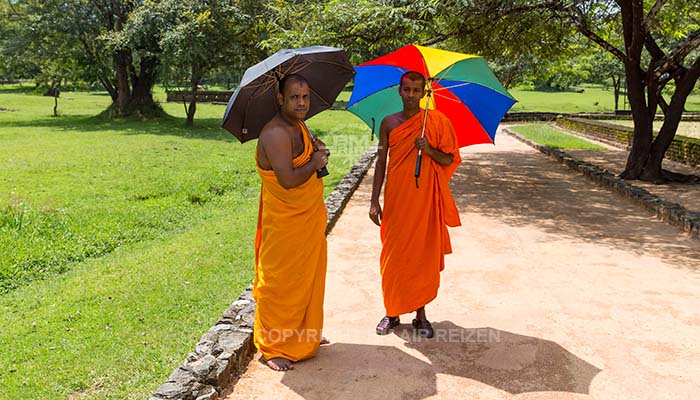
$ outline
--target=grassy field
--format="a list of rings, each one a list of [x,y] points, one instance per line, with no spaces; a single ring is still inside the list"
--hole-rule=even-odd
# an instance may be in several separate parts
[[[158,121],[105,121],[92,118],[111,102],[104,93],[63,93],[59,101],[59,118],[52,117],[53,99],[29,94],[19,87],[0,87],[0,106],[11,111],[0,111],[0,255],[0,349],[0,399],[73,398],[110,399],[147,398],[168,376],[227,307],[252,280],[252,239],[256,220],[259,183],[254,164],[254,142],[243,144],[218,127],[225,107],[207,104],[199,105],[194,128],[184,127],[182,104],[162,104],[172,118]],[[369,144],[369,131],[358,119],[342,111],[329,111],[309,120],[310,129],[332,146],[331,174],[324,182],[328,194]]]
[[[605,147],[601,146],[575,136],[563,132],[547,124],[529,124],[525,125],[517,125],[508,127],[512,130],[537,143],[556,149],[574,149],[597,150],[605,149]]]
[[[581,94],[574,91],[558,92],[543,92],[516,88],[509,90],[513,97],[518,100],[511,110],[515,112],[526,111],[565,112],[567,113],[584,112],[610,112],[614,111],[614,98],[612,90],[607,90],[598,85],[590,85],[584,84],[579,88],[584,90]],[[688,99],[686,106],[687,111],[700,111],[700,91],[696,90]],[[624,103],[622,95],[619,100],[619,107],[622,109],[629,109],[628,105]]]

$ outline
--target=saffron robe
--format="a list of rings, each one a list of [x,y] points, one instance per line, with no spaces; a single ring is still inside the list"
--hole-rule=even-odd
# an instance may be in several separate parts
[[[384,303],[387,316],[393,316],[413,312],[436,298],[440,282],[440,273],[444,268],[444,255],[452,252],[447,226],[460,226],[459,215],[449,187],[449,180],[461,161],[457,138],[451,123],[441,112],[432,109],[428,113],[425,135],[431,147],[453,155],[453,163],[448,166],[441,165],[424,153],[422,157],[421,170],[417,189],[414,174],[418,152],[414,144],[415,138],[420,137],[425,110],[421,111],[391,131],[388,136],[389,156],[384,194],[384,205],[380,231],[382,246],[380,265]]]
[[[320,344],[323,322],[323,307],[327,258],[326,233],[327,213],[323,197],[323,182],[314,174],[302,185],[289,189],[282,187],[272,170],[262,170],[258,164],[258,172],[262,181],[255,246],[255,276],[253,286],[253,296],[257,304],[254,327],[254,343],[265,359],[281,357],[294,361],[314,357]],[[293,165],[296,169],[310,161],[313,148],[308,131],[302,121],[301,126],[304,142],[303,153],[293,159]]]

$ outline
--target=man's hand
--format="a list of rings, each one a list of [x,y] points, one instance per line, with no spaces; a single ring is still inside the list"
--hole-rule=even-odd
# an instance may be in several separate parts
[[[325,152],[326,156],[330,156],[330,152],[327,147],[325,143],[316,137],[314,137],[313,142],[314,151],[315,150],[321,151]]]
[[[370,207],[369,214],[370,219],[378,226],[381,226],[382,213],[382,209],[378,202],[376,203],[373,202]]]
[[[422,151],[426,153],[430,153],[432,149],[432,148],[429,144],[427,139],[424,137],[418,137],[417,139],[416,137],[414,144],[417,149]]]
[[[419,137],[415,139],[414,144],[417,149],[422,151],[422,152],[430,157],[438,163],[442,165],[451,165],[453,162],[453,155],[445,153],[430,146],[426,138],[424,137]]]
[[[320,169],[327,165],[328,161],[327,149],[326,151],[318,150],[319,151],[314,151],[311,156],[311,163],[314,163],[315,167],[313,168],[316,170]]]

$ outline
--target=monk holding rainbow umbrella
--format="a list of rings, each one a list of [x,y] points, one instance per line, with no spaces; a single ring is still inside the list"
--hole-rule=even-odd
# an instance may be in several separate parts
[[[376,334],[386,335],[400,324],[400,314],[417,312],[412,324],[417,334],[426,337],[434,337],[433,329],[426,316],[425,306],[436,297],[440,281],[440,272],[444,267],[444,255],[452,252],[447,226],[460,226],[459,215],[449,187],[449,180],[461,161],[458,148],[477,143],[493,143],[498,124],[515,101],[499,82],[481,57],[414,45],[410,45],[355,67],[354,90],[347,106],[348,110],[358,116],[374,130],[379,126],[379,148],[369,214],[373,222],[381,227],[382,252],[380,258],[383,297],[386,313],[377,326]],[[378,201],[386,175],[383,210]]]

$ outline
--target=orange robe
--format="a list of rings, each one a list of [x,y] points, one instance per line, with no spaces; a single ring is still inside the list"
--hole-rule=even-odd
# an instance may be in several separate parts
[[[448,184],[453,173],[461,161],[457,138],[450,121],[439,111],[429,110],[425,135],[431,146],[454,157],[454,162],[448,166],[441,165],[423,153],[420,176],[417,189],[414,174],[418,151],[414,144],[415,138],[420,137],[425,110],[421,111],[391,131],[388,137],[389,157],[384,195],[384,203],[380,234],[383,247],[380,258],[383,297],[387,316],[393,316],[413,312],[436,298],[440,282],[440,272],[444,267],[444,254],[451,253],[450,239],[446,226],[460,226],[459,215]]]
[[[327,214],[323,197],[323,182],[314,174],[300,186],[290,189],[281,186],[272,170],[264,170],[257,166],[262,182],[257,231],[255,243],[255,277],[253,285],[253,296],[257,304],[254,327],[254,344],[266,359],[281,357],[294,361],[313,357],[319,347],[323,322],[323,308],[327,255],[325,231],[327,220]],[[313,149],[306,127],[301,123],[304,140],[304,152],[293,160],[293,166],[297,168],[309,162]]]

